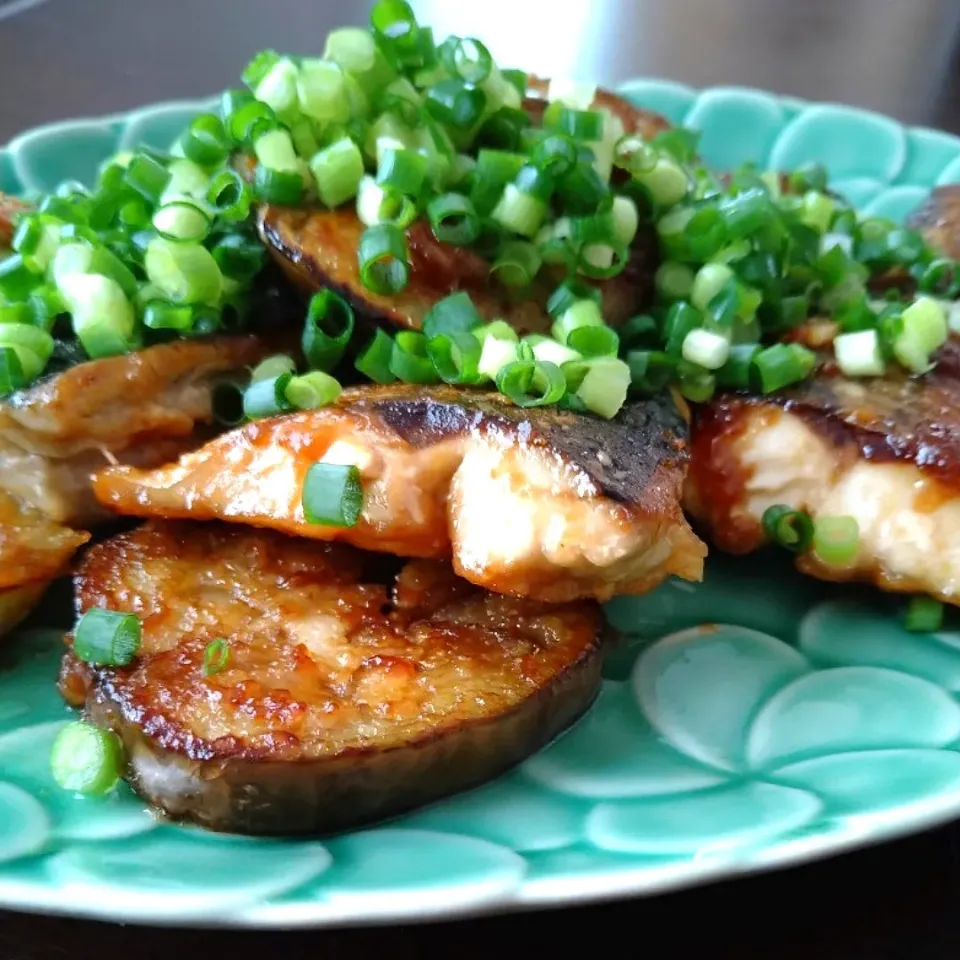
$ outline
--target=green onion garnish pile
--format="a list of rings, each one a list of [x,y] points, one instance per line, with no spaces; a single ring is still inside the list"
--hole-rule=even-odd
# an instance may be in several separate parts
[[[45,372],[58,339],[75,340],[89,358],[121,354],[165,338],[197,336],[238,325],[264,257],[252,227],[252,203],[352,207],[366,228],[357,251],[360,282],[375,295],[401,294],[411,279],[406,230],[416,221],[426,222],[438,242],[475,249],[488,260],[492,281],[522,296],[547,267],[567,276],[549,302],[553,335],[519,339],[504,322],[481,317],[465,293],[438,303],[422,332],[377,333],[354,363],[373,382],[488,384],[520,404],[556,404],[613,417],[629,395],[650,395],[674,384],[689,401],[705,402],[719,389],[750,389],[767,394],[800,382],[815,369],[817,355],[789,335],[810,316],[834,320],[833,354],[848,376],[878,376],[895,363],[918,375],[960,322],[958,265],[935,254],[917,233],[877,218],[864,219],[828,192],[824,170],[813,167],[782,177],[746,166],[723,181],[697,162],[695,134],[670,130],[647,142],[596,102],[596,87],[551,82],[538,126],[524,108],[527,74],[498,67],[482,42],[452,36],[438,44],[403,0],[380,0],[371,13],[370,29],[346,28],[330,33],[321,59],[260,52],[243,73],[244,88],[225,92],[217,112],[196,116],[169,154],[143,149],[111,159],[92,190],[68,182],[19,218],[11,255],[0,261],[0,396],[25,386]],[[309,369],[299,374],[285,357],[257,373],[242,398],[220,397],[234,421],[332,402],[340,388],[330,375],[354,333],[354,317],[345,301],[326,290],[312,301],[302,340]],[[660,261],[651,311],[614,330],[605,324],[599,282],[623,272],[641,226],[658,237]],[[231,165],[239,154],[256,160],[249,184]],[[881,275],[894,280],[883,299],[870,295]]]

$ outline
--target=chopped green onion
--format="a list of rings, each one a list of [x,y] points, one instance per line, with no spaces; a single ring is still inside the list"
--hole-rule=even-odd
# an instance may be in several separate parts
[[[245,419],[243,404],[244,387],[235,381],[225,380],[215,384],[211,396],[211,403],[213,418],[216,423],[229,428],[241,424]]]
[[[266,49],[257,53],[242,72],[242,80],[249,87],[256,88],[281,59],[280,55],[272,49]]]
[[[471,332],[482,323],[482,317],[468,294],[463,290],[437,302],[425,317],[423,323],[423,334],[429,339],[442,335]]]
[[[357,370],[372,381],[379,384],[388,384],[394,382],[397,378],[390,370],[390,362],[394,347],[393,340],[382,329],[377,329],[373,338],[357,357],[354,364]]]
[[[344,72],[338,64],[327,60],[309,59],[301,62],[297,79],[297,98],[302,112],[309,117],[322,123],[346,123],[350,118],[350,103],[348,87]]]
[[[323,57],[336,63],[344,70],[356,74],[363,74],[374,69],[376,64],[377,50],[374,39],[368,31],[355,27],[346,27],[333,30],[327,36]]]
[[[768,508],[762,516],[762,525],[767,538],[773,543],[796,553],[805,552],[812,544],[814,533],[814,522],[806,512],[792,509],[784,505],[776,505]]]
[[[126,185],[139,193],[151,204],[156,204],[167,187],[171,177],[170,171],[163,165],[144,153],[138,153],[127,166],[124,175],[124,181]]]
[[[552,334],[561,344],[566,344],[571,333],[575,329],[582,327],[603,327],[604,323],[600,308],[594,299],[575,300],[554,322],[551,329]]]
[[[579,326],[570,330],[566,342],[567,347],[586,358],[612,356],[617,356],[620,341],[616,331],[607,326]]]
[[[638,315],[631,318],[618,328],[618,333],[621,343],[627,346],[640,345],[652,345],[657,342],[659,331],[659,325],[654,317],[647,315]]]
[[[308,523],[334,527],[355,527],[362,512],[364,496],[359,470],[356,466],[317,462],[308,469],[302,488],[301,501],[305,519]]]
[[[10,347],[0,347],[0,396],[5,396],[27,386],[28,380],[24,373],[22,364],[17,351]]]
[[[689,362],[710,371],[717,371],[726,364],[730,351],[730,339],[721,334],[701,328],[697,328],[688,332],[683,341],[682,348],[682,357]]]
[[[346,300],[329,288],[323,288],[311,298],[309,305],[301,343],[304,355],[310,367],[328,372],[340,361],[353,334],[355,327],[355,316],[352,308]]]
[[[649,172],[655,167],[659,153],[640,137],[634,134],[628,134],[618,140],[615,145],[613,161],[616,166],[634,174]]]
[[[243,282],[252,281],[262,268],[265,260],[265,252],[263,244],[242,233],[229,233],[221,236],[211,250],[213,258],[225,278]]]
[[[563,345],[551,337],[540,335],[529,335],[524,338],[524,342],[530,346],[535,360],[551,362],[560,367],[569,362],[582,360],[583,356],[579,351]],[[601,330],[605,328],[581,328],[592,330]]]
[[[271,378],[251,382],[245,391],[243,397],[243,407],[244,415],[251,420],[271,417],[289,410],[293,407],[287,397],[286,390],[293,377],[293,373],[283,373]]]
[[[223,289],[223,279],[219,268],[211,253],[200,244],[173,242],[157,237],[148,244],[144,258],[144,267],[149,281],[165,294],[167,298],[178,303],[204,303],[214,306],[218,305]]]
[[[866,377],[883,376],[886,370],[886,364],[880,346],[879,336],[876,329],[868,329],[839,335],[833,341],[834,352],[839,366],[846,376],[857,377]]]
[[[709,263],[702,266],[695,276],[690,296],[693,306],[702,311],[706,311],[711,302],[734,277],[733,271],[728,265],[717,263]]]
[[[667,312],[663,326],[665,337],[664,349],[667,354],[677,358],[681,356],[683,344],[691,331],[701,326],[703,322],[703,318],[700,312],[685,302],[681,301],[671,305]]]
[[[285,390],[285,398],[291,406],[299,410],[317,409],[328,405],[336,401],[342,392],[342,388],[339,382],[328,374],[321,371],[316,370],[303,375],[292,377],[287,384]]]
[[[485,46],[478,40],[471,38],[461,39],[457,38],[452,46],[441,53],[441,61],[448,71],[469,83],[480,84],[490,75],[493,63],[491,55]]]
[[[693,289],[695,275],[692,269],[687,265],[674,261],[665,261],[658,269],[654,278],[655,289],[662,299],[669,301],[688,299]]]
[[[423,334],[410,331],[400,331],[394,338],[389,367],[390,372],[398,379],[405,383],[424,384],[438,383],[439,379],[436,369],[427,352],[427,339]]]
[[[859,546],[859,526],[857,520],[851,516],[820,517],[815,523],[812,544],[813,553],[827,566],[838,567],[847,567],[856,557]]]
[[[426,211],[435,237],[441,242],[456,245],[467,245],[476,240],[480,233],[480,219],[471,201],[465,196],[455,193],[447,193],[434,198],[427,206]]]
[[[803,380],[811,373],[816,361],[815,353],[796,343],[787,344],[778,343],[764,349],[754,358],[754,368],[757,373],[762,393],[766,395]]]
[[[205,649],[202,668],[203,677],[213,676],[223,671],[228,663],[230,650],[228,642],[223,638],[216,638],[207,645]]]
[[[473,384],[479,381],[478,371],[482,350],[481,342],[469,332],[452,332],[437,335],[427,341],[427,352],[442,381],[453,384]]]
[[[281,354],[268,357],[259,363],[251,372],[250,381],[255,382],[271,379],[286,373],[293,373],[296,368],[296,363],[291,357]]]
[[[576,164],[578,157],[576,144],[568,137],[558,133],[554,133],[545,137],[537,143],[532,152],[532,161],[537,168],[547,175],[558,179],[564,176],[572,170]]]
[[[35,379],[44,369],[54,350],[54,339],[47,331],[31,325],[20,323],[2,323],[0,327],[0,348],[10,349],[17,355],[23,374],[28,381]]]
[[[556,364],[544,361],[529,360],[531,361],[515,361],[500,368],[496,376],[497,389],[517,405],[525,408],[556,404],[566,393],[566,381],[562,371]]]
[[[257,83],[251,85],[257,100],[267,105],[278,115],[290,114],[297,105],[297,85],[298,73],[296,64],[288,58],[278,57],[262,75]]]
[[[515,334],[513,338],[491,334],[482,340],[482,349],[480,359],[478,363],[478,374],[495,382],[500,370],[519,359],[519,342]]]
[[[63,277],[58,284],[58,290],[71,313],[74,332],[87,353],[92,359],[126,353],[130,348],[136,320],[133,306],[116,280],[96,274],[71,273]]]
[[[383,188],[414,197],[418,196],[423,189],[428,171],[428,162],[425,156],[412,150],[401,148],[387,148],[378,159],[377,184]]]
[[[571,278],[561,283],[551,295],[546,304],[547,312],[555,319],[559,318],[578,300],[592,300],[596,303],[599,313],[602,297],[601,291],[597,287],[580,280]]]
[[[584,362],[588,365],[576,391],[576,396],[583,404],[587,410],[606,419],[611,419],[619,412],[626,400],[632,377],[629,365],[623,361],[613,357],[600,357]]]
[[[103,796],[110,792],[118,783],[124,762],[124,754],[121,742],[114,732],[100,729],[86,722],[75,721],[67,724],[60,730],[52,745],[50,760],[51,773],[56,783],[64,790],[90,796]]]
[[[211,180],[205,198],[206,202],[215,214],[223,219],[235,222],[245,220],[249,213],[252,195],[249,187],[236,170],[223,170]]]
[[[193,119],[180,141],[185,157],[201,166],[208,167],[222,163],[227,157],[231,146],[230,139],[219,117],[211,113],[198,115]]]
[[[470,128],[479,120],[486,106],[487,98],[483,90],[465,82],[459,78],[450,78],[441,80],[426,90],[424,105],[429,114],[442,123],[460,129]]]
[[[176,201],[159,208],[152,218],[153,225],[162,238],[175,241],[202,241],[207,235],[211,226],[210,219],[204,211],[193,203],[182,201]]]
[[[184,333],[190,331],[194,328],[196,317],[196,307],[189,305],[180,305],[161,300],[151,300],[146,303],[143,312],[143,322],[146,327],[155,330],[172,330]]]
[[[931,355],[945,343],[949,333],[946,316],[942,306],[938,301],[925,296],[920,297],[904,310],[902,315],[903,329],[892,345],[894,355],[899,362],[913,373],[919,374],[924,372],[929,368]]]
[[[277,170],[261,165],[256,168],[254,184],[254,192],[261,201],[280,205],[295,206],[301,201],[304,187],[302,173],[298,170]]]
[[[604,118],[603,114],[597,111],[573,109],[562,104],[556,116],[555,126],[565,134],[577,141],[599,141],[603,138]]]
[[[506,287],[527,287],[533,280],[541,266],[541,259],[537,249],[532,243],[521,241],[510,241],[502,246],[498,257],[491,266],[490,270]]]
[[[544,201],[528,193],[522,191],[515,183],[506,184],[502,197],[491,213],[492,219],[508,230],[530,239],[536,235],[547,213],[547,207]]]
[[[756,358],[762,349],[758,343],[731,344],[727,362],[716,373],[717,386],[739,390],[747,390],[751,385],[751,377]]]
[[[322,203],[329,207],[336,207],[357,195],[361,181],[364,175],[364,163],[362,154],[358,146],[348,137],[343,137],[315,153],[309,161],[309,166],[316,182],[317,194]]]
[[[358,254],[358,259],[361,281],[366,288],[377,294],[388,295],[399,293],[406,287],[409,276],[409,266],[406,240],[402,230],[392,224],[378,224],[367,228],[361,239]]]
[[[25,265],[22,255],[14,254],[4,258],[0,257],[0,296],[9,302],[22,300],[26,299],[39,282],[38,276]]]
[[[906,610],[904,627],[910,632],[931,633],[942,629],[944,614],[944,604],[931,597],[919,596],[911,599]]]
[[[635,172],[634,177],[649,193],[654,202],[661,208],[673,206],[686,196],[690,185],[687,175],[681,167],[673,160],[661,156],[656,162],[652,169]]]
[[[73,650],[77,658],[88,664],[122,667],[128,666],[134,659],[142,642],[142,630],[140,621],[136,616],[104,609],[94,608],[85,612],[78,622],[74,631]]]

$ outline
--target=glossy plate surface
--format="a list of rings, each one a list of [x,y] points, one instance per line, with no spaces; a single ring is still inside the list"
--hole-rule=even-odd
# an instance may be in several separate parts
[[[263,841],[213,835],[159,822],[125,788],[106,801],[76,799],[55,788],[46,765],[50,743],[69,715],[53,687],[61,638],[51,630],[24,634],[0,649],[0,906],[154,924],[304,926],[437,918],[655,892],[802,861],[923,828],[960,814],[960,632],[912,636],[899,625],[902,602],[872,592],[828,587],[799,577],[785,563],[710,557],[703,585],[670,583],[648,597],[616,600],[607,609],[626,641],[608,663],[602,697],[581,724],[511,774],[487,786],[374,829],[325,841]],[[937,184],[960,181],[960,140],[939,132],[904,128],[889,119],[843,106],[801,103],[743,89],[694,90],[662,81],[634,81],[622,88],[627,96],[703,132],[702,152],[709,163],[726,168],[746,160],[783,170],[814,159],[827,164],[837,188],[866,211],[901,219]],[[153,106],[124,116],[70,122],[26,133],[0,152],[0,191],[26,193],[51,187],[64,177],[87,181],[110,152],[143,144],[165,149],[190,116],[210,101]]]

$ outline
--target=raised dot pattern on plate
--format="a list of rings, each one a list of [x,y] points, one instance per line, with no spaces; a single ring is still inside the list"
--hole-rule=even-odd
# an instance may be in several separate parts
[[[43,631],[5,642],[0,652],[0,906],[138,921],[290,926],[447,915],[661,890],[787,863],[923,827],[960,811],[960,637],[946,632],[925,638],[904,632],[891,604],[875,594],[819,585],[765,559],[737,561],[711,556],[703,585],[670,582],[646,597],[616,599],[606,610],[625,640],[610,658],[598,703],[575,728],[500,780],[378,827],[323,841],[245,839],[166,824],[148,812],[125,786],[105,801],[63,795],[53,782],[45,760],[52,738],[69,717],[54,688],[60,637]],[[876,115],[728,87],[702,92],[664,81],[633,81],[622,89],[630,99],[703,130],[704,159],[715,164],[825,161],[855,203],[901,218],[933,185],[960,178],[960,140],[934,131],[909,130]],[[88,179],[111,151],[144,142],[162,148],[192,111],[209,108],[210,100],[150,107],[130,114],[43,128],[18,138],[0,153],[0,190],[21,193],[49,188],[61,177]]]

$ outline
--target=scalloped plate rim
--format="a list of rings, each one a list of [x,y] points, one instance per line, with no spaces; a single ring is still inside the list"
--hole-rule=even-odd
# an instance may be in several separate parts
[[[0,907],[45,915],[119,921],[139,925],[217,929],[224,928],[291,929],[351,927],[406,922],[431,922],[658,894],[741,876],[763,873],[840,854],[936,827],[960,816],[960,804],[954,796],[903,817],[856,830],[849,825],[840,833],[823,832],[805,837],[801,844],[790,838],[764,845],[759,859],[743,849],[721,863],[708,858],[673,864],[663,873],[644,865],[630,867],[630,857],[625,855],[623,869],[552,879],[546,890],[527,889],[523,875],[516,884],[477,902],[430,904],[428,896],[417,905],[370,907],[374,897],[347,902],[303,901],[287,905],[251,904],[216,918],[153,914],[146,896],[142,909],[100,908],[89,903],[80,908],[59,898],[52,886],[0,877]],[[616,90],[627,92],[646,83],[690,98],[690,106],[704,93],[766,97],[794,112],[825,107],[836,108],[894,124],[906,134],[930,135],[960,150],[960,135],[926,126],[904,124],[879,112],[834,101],[815,101],[744,85],[694,86],[659,77],[634,77],[616,86]],[[13,155],[33,138],[60,136],[82,127],[120,125],[125,128],[160,111],[207,110],[219,94],[213,93],[206,96],[168,100],[103,115],[89,115],[56,120],[16,134],[0,150]]]

